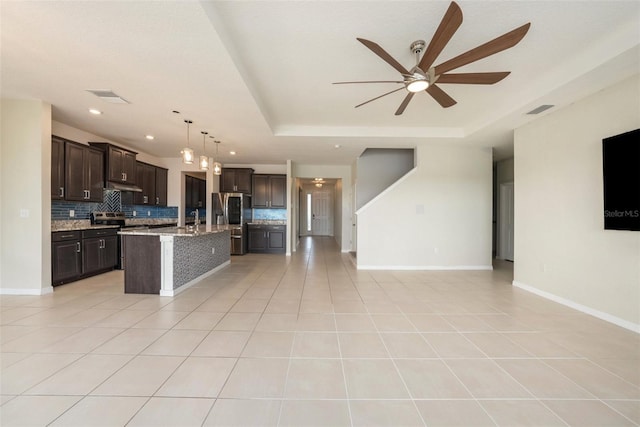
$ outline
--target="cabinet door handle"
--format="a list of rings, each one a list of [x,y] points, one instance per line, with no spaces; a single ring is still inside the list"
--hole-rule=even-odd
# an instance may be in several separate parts
[[[90,190],[87,190],[87,199],[88,199],[92,198],[90,196],[90,193],[91,195]]]
[[[156,205],[159,205],[160,204],[159,197],[156,197]]]
[[[59,197],[64,197],[64,187],[60,187],[59,190],[60,190],[59,193]]]
[[[103,239],[101,239],[101,248],[105,249],[103,248],[105,248],[105,240]]]
[[[81,252],[81,247],[80,242],[77,242],[76,245],[76,252],[79,253]]]
[[[125,171],[124,176],[124,181],[127,181],[127,174]]]

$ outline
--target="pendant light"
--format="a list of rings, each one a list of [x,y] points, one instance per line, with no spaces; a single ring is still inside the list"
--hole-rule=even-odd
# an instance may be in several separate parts
[[[221,175],[222,169],[222,164],[218,162],[218,147],[220,143],[220,141],[219,140],[215,140],[216,148],[216,152],[214,160],[215,160],[213,166],[214,175]]]
[[[203,136],[203,155],[200,155],[199,160],[200,169],[206,172],[209,168],[209,160],[207,156],[206,155],[205,143],[206,135],[209,133],[206,131],[200,131]]]
[[[181,151],[183,162],[183,163],[188,164],[192,164],[194,160],[194,152],[189,146],[189,127],[193,122],[190,120],[184,120],[184,121],[187,125],[187,146]]]

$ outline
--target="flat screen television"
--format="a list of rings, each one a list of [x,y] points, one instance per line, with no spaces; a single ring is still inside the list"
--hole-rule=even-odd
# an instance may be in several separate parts
[[[640,231],[640,128],[622,134],[602,139],[603,155],[604,210],[604,228],[610,230],[625,230]]]

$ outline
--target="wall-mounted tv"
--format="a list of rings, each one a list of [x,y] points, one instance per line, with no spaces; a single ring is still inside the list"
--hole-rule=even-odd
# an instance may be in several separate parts
[[[627,230],[640,231],[640,128],[622,134],[602,139],[603,155],[604,209],[604,228],[612,230]]]

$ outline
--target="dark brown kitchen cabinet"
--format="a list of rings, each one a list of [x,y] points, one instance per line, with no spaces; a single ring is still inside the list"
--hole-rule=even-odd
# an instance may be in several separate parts
[[[51,145],[51,200],[64,200],[65,194],[65,140],[58,137],[52,136]]]
[[[206,206],[206,202],[205,198],[206,194],[206,181],[192,176],[185,176],[185,204],[187,208],[201,208]]]
[[[97,147],[104,151],[105,155],[105,168],[107,176],[107,180],[118,183],[129,184],[136,184],[137,179],[136,170],[136,157],[137,153],[108,143],[94,142],[89,142],[91,146]]]
[[[223,168],[220,179],[220,192],[231,192],[252,194],[252,175],[254,170],[250,168]]]
[[[137,162],[136,171],[137,176],[136,180],[137,184],[143,191],[134,193],[134,204],[141,205],[156,205],[156,167],[152,165],[141,162]]]
[[[160,167],[156,167],[155,169],[156,185],[155,183],[156,194],[155,196],[156,202],[155,204],[159,206],[167,206],[167,190],[168,174],[168,170]]]
[[[286,175],[276,175],[254,174],[253,178],[252,208],[286,208]]]
[[[69,231],[65,232],[52,232],[52,284],[55,285],[61,284],[75,279],[82,274],[81,237],[80,231]]]
[[[101,229],[99,230],[90,230],[82,231],[82,269],[84,275],[88,275],[105,270],[113,269],[117,263],[117,235],[115,229]]]
[[[248,224],[248,252],[259,253],[284,253],[286,250],[286,225],[276,225]]]
[[[142,190],[142,192],[134,192],[134,204],[139,205],[146,205],[167,206],[167,181],[168,169],[157,167],[153,165],[142,162],[136,162],[136,172],[137,176],[136,183]]]
[[[78,201],[99,202],[103,202],[104,173],[103,164],[103,154],[100,150],[87,146],[69,141],[65,141],[65,200]]]

